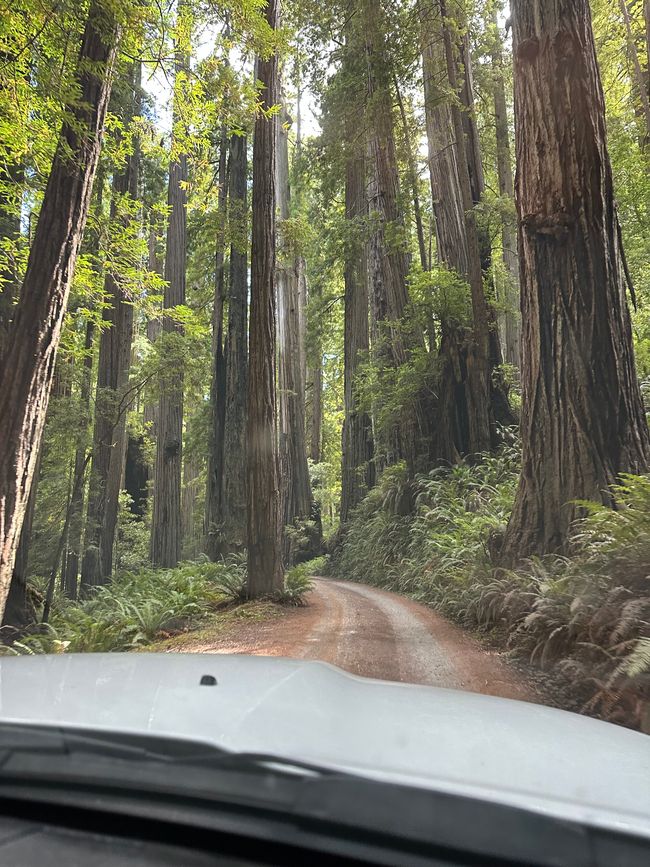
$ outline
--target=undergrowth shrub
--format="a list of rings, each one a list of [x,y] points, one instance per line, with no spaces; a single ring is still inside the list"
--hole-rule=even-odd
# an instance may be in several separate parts
[[[224,602],[241,597],[246,570],[242,560],[233,558],[220,563],[187,563],[170,570],[143,569],[121,573],[110,584],[97,588],[88,599],[75,603],[61,596],[55,599],[49,624],[8,647],[1,647],[3,653],[94,652],[128,650],[150,642],[162,632],[187,628]]]
[[[282,592],[279,596],[279,600],[285,604],[298,605],[302,605],[306,603],[305,596],[313,587],[313,583],[311,577],[322,573],[325,562],[325,557],[318,557],[309,561],[298,564],[290,569],[285,576],[284,588]]]
[[[570,557],[551,556],[529,561],[516,571],[496,567],[490,558],[491,541],[503,533],[511,510],[518,477],[518,450],[511,446],[477,464],[440,468],[409,482],[403,467],[391,467],[356,510],[332,558],[330,569],[338,576],[402,592],[430,604],[466,626],[492,632],[507,648],[567,683],[585,711],[650,730],[650,478],[627,476],[615,490],[617,512],[595,503],[581,503],[585,515],[574,528]],[[410,498],[414,506],[410,512],[400,506]]]

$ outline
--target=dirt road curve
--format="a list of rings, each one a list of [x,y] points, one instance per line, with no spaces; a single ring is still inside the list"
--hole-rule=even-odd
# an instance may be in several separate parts
[[[382,679],[455,688],[519,699],[536,700],[530,689],[496,654],[487,651],[463,632],[426,607],[398,595],[355,583],[318,578],[305,607],[285,610],[280,616],[265,622],[241,623],[210,642],[183,648],[197,652],[238,653],[316,659],[332,663],[354,674]]]

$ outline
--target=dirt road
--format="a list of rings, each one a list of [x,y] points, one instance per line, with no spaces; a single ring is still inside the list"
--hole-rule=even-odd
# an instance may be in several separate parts
[[[318,578],[304,608],[282,609],[280,616],[261,622],[241,622],[210,640],[183,646],[182,650],[209,653],[238,653],[316,659],[332,663],[354,674],[382,679],[455,688],[512,698],[536,700],[532,690],[497,654],[487,651],[465,633],[426,607],[399,595],[355,583]]]

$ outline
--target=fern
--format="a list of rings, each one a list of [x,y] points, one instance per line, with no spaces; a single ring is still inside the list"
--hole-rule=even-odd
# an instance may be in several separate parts
[[[619,670],[631,678],[636,677],[650,671],[650,638],[639,639],[634,650],[621,666]]]

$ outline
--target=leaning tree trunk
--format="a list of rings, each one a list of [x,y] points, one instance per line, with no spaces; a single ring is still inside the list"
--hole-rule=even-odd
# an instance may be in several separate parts
[[[522,428],[523,461],[519,487],[504,543],[504,562],[565,548],[572,520],[580,512],[574,501],[586,498],[613,504],[610,487],[624,472],[646,472],[650,455],[650,444],[634,363],[629,312],[627,308],[625,267],[606,142],[604,100],[596,59],[588,0],[513,0],[513,18],[517,178],[523,322],[522,397]]]
[[[246,545],[246,460],[242,450],[246,428],[248,353],[247,348],[248,278],[247,149],[246,136],[233,135],[230,142],[229,205],[229,228],[231,237],[228,312],[228,327],[225,350],[226,367],[223,469],[221,499],[221,521],[223,526],[224,548],[222,552],[241,551]]]
[[[351,155],[346,164],[345,196],[346,218],[349,227],[344,274],[345,291],[344,338],[344,397],[345,413],[342,436],[342,470],[340,520],[342,525],[348,521],[352,510],[364,497],[374,482],[373,444],[371,420],[369,415],[359,404],[357,377],[362,356],[369,351],[367,265],[361,224],[366,214],[365,187],[365,165],[363,157]]]
[[[160,340],[164,340],[164,369],[161,374],[158,428],[157,432],[151,544],[151,558],[154,565],[170,569],[177,565],[181,555],[182,535],[181,508],[182,441],[183,431],[183,370],[175,337],[182,333],[182,327],[171,316],[164,316]],[[185,187],[188,178],[187,155],[180,154],[170,162],[168,189],[169,219],[164,273],[166,284],[164,292],[164,308],[172,308],[185,303],[187,215],[186,211],[187,197]],[[177,52],[176,65],[177,73],[185,69],[187,62],[183,52]],[[177,101],[175,96],[173,117],[175,124],[179,121]]]
[[[42,455],[43,443],[41,443],[22,528],[9,591],[7,596],[2,625],[13,627],[17,634],[36,619],[36,611],[33,601],[29,597],[27,580],[30,546],[39,480],[39,473]]]
[[[247,594],[254,598],[271,594],[281,589],[283,581],[276,421],[275,351],[276,347],[275,294],[276,240],[276,120],[260,112],[256,118],[254,134],[253,159],[252,246],[247,450],[248,496],[247,522],[248,556]],[[278,56],[274,53],[267,59],[257,58],[257,78],[261,83],[260,99],[264,108],[269,109],[279,101]],[[279,0],[267,0],[266,19],[271,29],[276,30],[279,24]]]
[[[3,435],[0,439],[0,612],[3,612],[39,449],[51,389],[54,366],[71,282],[87,216],[100,149],[105,115],[111,88],[113,67],[120,33],[119,24],[103,3],[93,0],[90,6],[81,46],[77,75],[78,93],[74,104],[69,105],[45,192],[18,307],[7,344],[0,359],[0,416],[3,420]]]

